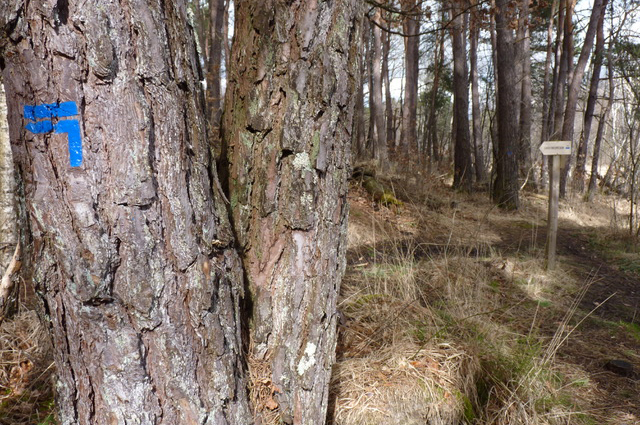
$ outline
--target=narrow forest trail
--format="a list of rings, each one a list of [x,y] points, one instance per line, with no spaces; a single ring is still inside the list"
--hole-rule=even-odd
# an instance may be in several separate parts
[[[575,200],[561,203],[558,243],[558,268],[552,272],[544,271],[547,197],[524,192],[520,211],[502,212],[484,193],[462,194],[437,181],[426,185],[417,178],[400,178],[384,180],[405,206],[388,208],[376,204],[363,189],[354,184],[348,198],[351,206],[347,266],[341,305],[345,313],[345,325],[341,330],[343,345],[337,350],[340,371],[356,360],[376,363],[353,348],[353,341],[364,341],[381,352],[399,352],[405,343],[424,347],[453,346],[478,360],[481,370],[475,374],[476,390],[458,386],[459,393],[476,400],[474,424],[489,425],[522,424],[640,425],[640,248],[624,238],[611,216],[611,198],[588,204]],[[336,425],[362,424],[366,409],[376,409],[393,419],[389,423],[403,423],[387,407],[394,404],[372,398],[364,408],[353,402],[382,390],[373,384],[360,392],[335,390],[345,401],[338,403],[336,418],[350,417],[359,419],[334,421]],[[610,360],[622,360],[634,366],[634,376],[622,376],[606,368]],[[446,362],[424,370],[423,382],[438,382],[446,367],[459,368]],[[442,404],[425,407],[402,405],[404,410],[448,411],[446,395]],[[406,391],[400,384],[386,381],[385,392],[401,394]],[[420,311],[417,318],[408,311],[407,305]],[[454,423],[428,417],[434,424]],[[438,356],[425,356],[428,365]],[[375,377],[387,373],[382,365]],[[432,319],[419,319],[420,313]],[[340,381],[336,388],[350,383]],[[454,374],[446,379],[456,382]],[[393,327],[403,321],[405,327]],[[385,332],[393,336],[384,340]]]
[[[609,246],[594,242],[595,236],[608,230],[595,226],[578,226],[570,220],[560,220],[558,232],[558,264],[577,280],[588,286],[581,299],[576,317],[581,318],[588,314],[587,319],[574,328],[566,343],[559,349],[557,360],[575,365],[583,369],[595,384],[597,393],[592,398],[592,414],[613,423],[636,425],[640,415],[640,270],[623,262],[609,251]],[[533,250],[539,255],[544,254],[546,227],[538,227],[534,233],[526,226],[500,225],[495,228],[502,238],[496,246],[501,252],[514,254]],[[622,360],[634,365],[633,376],[623,376],[608,370],[607,363],[612,360]],[[545,328],[550,336],[555,330],[555,326],[549,326]],[[636,258],[635,263],[640,264]]]

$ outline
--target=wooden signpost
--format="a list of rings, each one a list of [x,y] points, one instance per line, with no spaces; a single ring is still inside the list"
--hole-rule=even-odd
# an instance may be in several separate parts
[[[547,255],[547,270],[551,270],[555,269],[556,257],[557,231],[558,221],[559,184],[560,178],[560,155],[571,155],[571,141],[546,141],[541,144],[540,150],[544,156],[551,156],[549,195],[548,224],[546,251]]]

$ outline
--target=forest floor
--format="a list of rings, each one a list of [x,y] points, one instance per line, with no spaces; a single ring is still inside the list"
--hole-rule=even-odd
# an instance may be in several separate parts
[[[331,417],[337,425],[394,424],[599,424],[640,425],[640,245],[624,228],[625,202],[606,196],[588,204],[577,199],[561,201],[558,242],[558,267],[550,273],[545,270],[547,196],[524,192],[521,209],[515,212],[502,212],[491,203],[486,192],[467,195],[452,190],[445,182],[423,183],[433,178],[418,177],[381,179],[405,205],[393,208],[377,205],[356,182],[351,188],[348,263],[340,306],[344,316],[334,375]],[[635,372],[627,377],[612,359],[632,365]]]
[[[350,213],[346,275],[341,288],[339,338],[330,399],[329,421],[337,425],[450,425],[579,424],[640,425],[640,243],[625,230],[626,202],[604,196],[589,204],[576,199],[561,201],[558,243],[558,268],[550,273],[545,270],[547,196],[523,192],[521,210],[506,213],[493,206],[485,191],[468,195],[453,191],[443,177],[417,175],[380,179],[404,204],[390,209],[375,202],[354,180],[349,193]],[[52,360],[46,332],[33,311],[23,309],[18,315],[0,326],[0,424],[53,424]],[[607,365],[611,360],[623,360],[636,370],[630,377]]]

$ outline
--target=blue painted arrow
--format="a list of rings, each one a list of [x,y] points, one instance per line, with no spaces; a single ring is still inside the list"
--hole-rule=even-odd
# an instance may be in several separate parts
[[[25,105],[23,111],[24,118],[32,122],[27,123],[25,127],[27,130],[35,134],[41,134],[53,132],[57,134],[68,134],[68,139],[69,158],[71,167],[79,167],[82,163],[82,142],[79,121],[75,119],[60,120],[54,125],[51,120],[35,121],[38,119],[68,117],[78,115],[78,110],[75,102],[70,101],[61,103],[34,105],[36,106]]]

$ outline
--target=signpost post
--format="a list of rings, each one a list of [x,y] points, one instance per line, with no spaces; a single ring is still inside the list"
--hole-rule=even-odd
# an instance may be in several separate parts
[[[551,157],[552,163],[550,168],[551,172],[549,195],[548,224],[546,254],[547,252],[547,270],[551,270],[555,269],[556,257],[557,233],[558,219],[559,186],[560,174],[560,155],[571,155],[571,141],[546,141],[541,144],[540,149],[543,155]]]

